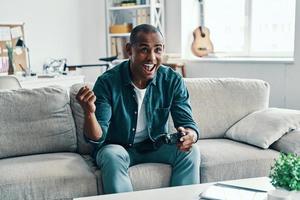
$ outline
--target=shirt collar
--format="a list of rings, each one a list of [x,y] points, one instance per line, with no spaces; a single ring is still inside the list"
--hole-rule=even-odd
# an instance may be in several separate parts
[[[130,71],[130,60],[126,61],[123,64],[124,68],[123,66],[122,72],[124,84],[125,86],[130,85],[131,85],[132,81]],[[157,75],[159,72],[159,68],[155,75],[153,79],[151,80],[149,84],[151,84],[156,85],[157,83]]]
[[[128,60],[127,62],[126,60],[123,64],[122,72],[123,80],[125,86],[130,85],[131,85],[132,79],[131,81],[130,68],[130,61]]]

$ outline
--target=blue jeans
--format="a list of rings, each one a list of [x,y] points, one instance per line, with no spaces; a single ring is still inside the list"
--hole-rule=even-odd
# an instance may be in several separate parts
[[[137,152],[135,148],[130,148],[126,149],[120,145],[110,144],[101,148],[98,152],[96,158],[97,165],[101,170],[104,194],[134,191],[128,174],[129,167],[140,163],[161,163],[170,164],[172,167],[172,176],[170,182],[170,186],[176,186],[192,184],[199,184],[200,164],[200,153],[198,148],[195,144],[189,152],[183,152],[178,149],[176,145],[163,145],[156,151],[140,154],[142,153]]]

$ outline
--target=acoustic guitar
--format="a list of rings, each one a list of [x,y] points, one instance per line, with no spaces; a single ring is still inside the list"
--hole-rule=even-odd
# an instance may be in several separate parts
[[[203,0],[199,0],[200,6],[200,26],[198,27],[193,31],[193,35],[194,39],[192,43],[191,49],[194,55],[200,57],[207,56],[208,54],[213,52],[213,45],[210,38],[210,33],[209,29],[204,26],[204,17]]]

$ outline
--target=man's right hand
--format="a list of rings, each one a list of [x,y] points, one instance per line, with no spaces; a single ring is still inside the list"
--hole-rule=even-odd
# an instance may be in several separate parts
[[[95,105],[96,97],[91,89],[86,86],[83,86],[78,92],[76,96],[76,98],[82,107],[84,111],[86,114],[90,114],[95,113],[96,107]]]

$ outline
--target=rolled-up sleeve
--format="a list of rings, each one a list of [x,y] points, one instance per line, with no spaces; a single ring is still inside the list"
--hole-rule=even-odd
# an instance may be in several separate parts
[[[96,110],[95,114],[98,122],[102,130],[102,137],[96,142],[100,145],[104,142],[107,135],[108,129],[110,122],[112,114],[111,97],[110,91],[108,85],[104,83],[106,82],[100,77],[99,77],[94,86],[93,91],[96,97],[95,106],[96,106]],[[93,143],[95,142],[94,140]]]
[[[177,128],[180,126],[187,128],[190,128],[196,131],[197,135],[197,139],[199,139],[200,132],[196,124],[193,119],[192,115],[192,111],[189,100],[189,94],[186,86],[183,79],[182,78],[178,78],[175,82],[174,87],[174,94],[172,103],[171,108],[171,114],[174,122],[174,126]]]

